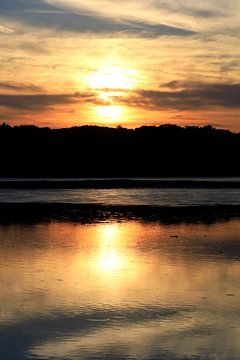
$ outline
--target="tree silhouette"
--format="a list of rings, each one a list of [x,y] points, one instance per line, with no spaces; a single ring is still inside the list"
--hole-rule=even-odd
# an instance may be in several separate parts
[[[240,134],[220,129],[216,129],[211,126],[199,127],[194,126],[182,127],[176,125],[144,126],[134,129],[127,129],[122,127],[112,128],[92,126],[86,126],[61,129],[40,128],[26,125],[12,127],[3,123],[0,127],[0,150],[2,154],[0,172],[0,176],[14,176],[19,177],[28,176],[99,177],[125,177],[182,176],[233,176],[240,175],[239,161],[240,149]]]

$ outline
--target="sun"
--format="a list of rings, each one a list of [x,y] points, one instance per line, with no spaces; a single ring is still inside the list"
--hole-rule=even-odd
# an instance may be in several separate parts
[[[125,108],[120,100],[128,96],[129,92],[133,90],[136,86],[137,80],[137,71],[132,69],[125,68],[124,66],[113,66],[108,64],[108,65],[101,67],[97,70],[88,74],[86,81],[89,89],[94,92],[99,104],[94,104],[93,106],[96,117],[101,123],[110,124],[122,123],[125,119]]]
[[[115,123],[121,121],[121,119],[123,115],[123,109],[121,106],[115,105],[106,105],[104,106],[100,106],[96,107],[96,109],[97,117],[106,123]]]
[[[136,80],[135,79],[136,71],[134,70],[125,69],[120,67],[114,66],[106,66],[91,74],[88,79],[88,84],[92,89],[107,90],[129,90],[133,88]]]

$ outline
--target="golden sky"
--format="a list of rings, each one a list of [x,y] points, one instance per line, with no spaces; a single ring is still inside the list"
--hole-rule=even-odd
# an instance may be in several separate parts
[[[158,125],[164,123],[174,123],[180,125],[199,125],[210,124],[240,132],[240,4],[239,0],[136,0],[36,0],[0,0],[0,108],[1,120],[11,124],[35,124],[40,126],[61,127],[78,126],[83,124],[135,127],[143,125]]]

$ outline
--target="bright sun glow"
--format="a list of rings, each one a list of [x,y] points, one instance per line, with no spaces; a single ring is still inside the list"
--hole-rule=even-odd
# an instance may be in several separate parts
[[[97,265],[98,271],[102,272],[106,272],[110,273],[114,271],[120,271],[124,264],[124,260],[115,250],[111,249],[101,254],[98,260]]]
[[[101,239],[101,247],[99,255],[97,262],[97,267],[98,271],[103,272],[110,273],[118,271],[123,267],[124,263],[124,257],[120,255],[118,250],[119,240],[121,244],[121,234],[117,225],[113,224],[108,224],[110,225],[105,225],[102,229],[100,237]]]
[[[131,89],[134,87],[136,80],[135,78],[136,72],[135,70],[130,70],[115,66],[107,66],[90,75],[88,79],[88,83],[91,88],[96,89]]]
[[[98,106],[95,108],[97,115],[97,117],[101,119],[103,122],[110,123],[114,123],[120,121],[122,121],[121,120],[123,113],[123,109],[121,106],[115,105],[106,105],[102,106]]]
[[[86,80],[88,85],[91,89],[95,91],[96,95],[102,104],[94,106],[95,119],[99,119],[99,122],[107,124],[121,123],[124,119],[124,112],[125,110],[123,106],[119,105],[120,98],[127,96],[129,90],[133,90],[137,83],[137,70],[131,70],[122,66],[117,66],[107,65],[100,68],[96,71],[91,73]]]

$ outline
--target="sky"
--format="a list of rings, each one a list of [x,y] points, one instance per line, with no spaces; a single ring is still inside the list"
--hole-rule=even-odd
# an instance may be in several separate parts
[[[183,126],[195,126],[211,125],[240,132],[240,0],[234,0],[62,0],[0,0],[0,121],[13,125],[30,124],[55,128],[86,125],[122,126],[130,128],[146,125],[176,124]]]

